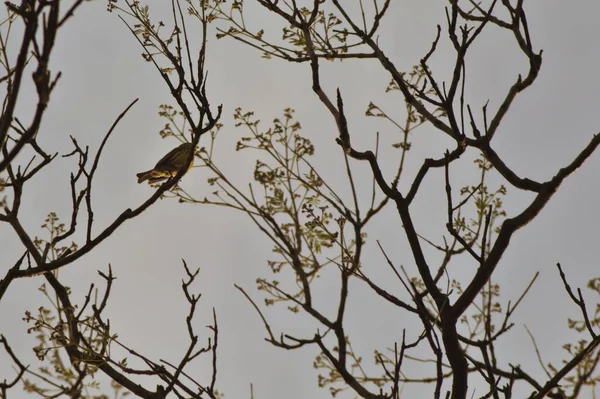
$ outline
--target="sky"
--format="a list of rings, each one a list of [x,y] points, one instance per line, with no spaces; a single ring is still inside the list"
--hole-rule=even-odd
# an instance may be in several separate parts
[[[187,348],[186,301],[181,291],[182,259],[201,272],[193,288],[202,293],[195,324],[201,340],[210,337],[209,325],[214,307],[220,328],[218,388],[229,398],[249,398],[252,382],[255,398],[328,398],[328,391],[317,386],[317,371],[311,366],[318,352],[314,347],[288,352],[266,343],[264,325],[250,303],[233,287],[236,283],[261,305],[265,295],[256,289],[256,277],[271,277],[266,261],[272,257],[272,245],[243,214],[211,206],[182,204],[166,198],[127,223],[93,251],[60,271],[60,279],[73,290],[73,300],[81,304],[90,284],[103,285],[97,270],[106,272],[109,264],[117,277],[106,313],[121,340],[149,357],[177,361]],[[94,184],[95,233],[125,210],[137,206],[153,193],[152,187],[136,184],[135,173],[148,169],[177,143],[161,139],[158,134],[166,122],[158,116],[159,104],[175,104],[157,71],[140,57],[142,49],[115,13],[107,13],[105,1],[86,1],[58,37],[50,69],[63,72],[38,136],[47,152],[71,152],[70,135],[94,151],[117,116],[133,99],[140,98],[110,138]],[[597,18],[600,2],[581,2],[574,8],[559,0],[532,0],[525,5],[535,49],[544,49],[542,69],[536,83],[517,98],[494,140],[498,154],[520,175],[544,181],[568,164],[600,129],[598,119],[600,48],[597,42]],[[589,278],[598,277],[596,246],[600,191],[596,186],[600,157],[596,153],[566,181],[538,217],[515,235],[493,278],[502,288],[502,302],[515,301],[537,271],[541,275],[515,315],[513,329],[500,342],[500,360],[525,366],[544,381],[526,326],[536,338],[545,362],[561,363],[564,343],[578,338],[567,329],[567,318],[579,318],[578,310],[565,293],[555,265],[560,261],[573,287],[585,287]],[[211,32],[207,60],[209,96],[213,105],[223,104],[223,128],[217,140],[217,160],[242,188],[251,181],[256,154],[235,151],[235,143],[248,132],[234,126],[232,115],[237,107],[254,112],[265,128],[288,107],[294,108],[304,134],[316,144],[314,163],[347,199],[348,189],[343,158],[336,141],[335,123],[311,90],[309,65],[262,59],[259,53],[231,39],[216,40]],[[392,125],[363,116],[370,100],[400,114],[405,104],[397,94],[384,94],[389,78],[374,60],[322,63],[323,87],[332,96],[337,86],[343,92],[353,143],[359,149],[373,149],[376,131],[386,143],[398,141],[399,133]],[[394,1],[381,28],[380,45],[400,70],[408,71],[427,52],[440,23],[443,42],[431,61],[433,72],[448,79],[455,59],[445,35],[445,2],[439,1]],[[518,74],[527,71],[509,33],[493,29],[481,36],[468,58],[467,101],[477,110],[489,99],[491,109],[495,109]],[[373,371],[373,349],[384,350],[400,339],[402,328],[413,336],[421,331],[414,319],[382,302],[357,281],[352,281],[347,326],[354,348]],[[76,167],[74,159],[59,157],[35,178],[23,194],[22,223],[31,235],[44,236],[40,225],[52,210],[65,222],[70,217],[69,174]],[[398,216],[390,206],[369,226],[364,271],[399,295],[406,295],[374,243],[379,240],[392,260],[410,273],[417,273]],[[41,279],[15,280],[0,304],[0,331],[25,361],[36,364],[31,348],[35,343],[21,317],[47,303],[38,290]],[[440,170],[428,177],[411,210],[420,233],[439,242],[446,224],[442,174]],[[435,129],[425,125],[410,137],[414,147],[408,154],[406,178],[399,186],[404,191],[425,157],[439,157],[452,144]],[[289,314],[283,306],[263,309],[276,331],[311,337],[318,326],[306,316]],[[0,225],[0,275],[4,275],[23,251],[9,226]],[[278,40],[281,22],[261,8],[249,4],[246,23]],[[337,296],[334,270],[325,272],[315,288],[321,309],[332,313]],[[185,175],[181,185],[201,198],[211,194],[207,170],[198,168]],[[451,174],[456,187],[476,181],[471,158],[465,157]],[[520,212],[531,198],[510,187],[504,202],[509,216]],[[17,115],[29,115],[36,98],[31,90],[19,98]],[[371,190],[367,167],[354,161],[353,168],[364,190]],[[200,361],[187,371],[206,382],[210,364]],[[408,385],[403,389],[407,398],[431,392],[431,386]],[[158,20],[170,18],[159,0],[149,0],[150,9]],[[463,280],[475,270],[467,261],[455,268],[456,277]],[[11,364],[0,354],[0,379],[12,377]],[[389,176],[396,152],[389,151],[381,163]],[[600,299],[584,289],[590,310]],[[11,397],[27,397],[16,389]],[[501,181],[492,174],[490,185]],[[412,377],[419,369],[404,371]],[[346,391],[341,398],[356,396]]]

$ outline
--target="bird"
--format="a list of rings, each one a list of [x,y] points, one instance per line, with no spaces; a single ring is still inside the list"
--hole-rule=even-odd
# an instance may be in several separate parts
[[[143,172],[137,174],[138,182],[139,183],[146,181],[151,184],[155,183],[174,177],[177,173],[185,164],[192,149],[193,144],[185,142],[172,150],[159,160],[153,169]],[[184,173],[191,168],[194,162],[193,156],[188,169],[182,173]]]

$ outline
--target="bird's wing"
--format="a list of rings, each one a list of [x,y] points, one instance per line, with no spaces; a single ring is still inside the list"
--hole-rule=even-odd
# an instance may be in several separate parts
[[[165,166],[169,166],[174,162],[172,162],[174,157],[175,158],[180,151],[184,151],[192,144],[188,143],[183,143],[169,152],[164,157],[159,160],[155,166],[155,170],[164,168]]]

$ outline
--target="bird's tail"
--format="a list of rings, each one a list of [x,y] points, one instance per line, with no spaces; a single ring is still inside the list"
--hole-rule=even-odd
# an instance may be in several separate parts
[[[147,181],[151,184],[157,183],[166,180],[171,177],[175,176],[175,173],[166,172],[162,171],[158,171],[154,169],[148,171],[139,173],[137,175],[138,180],[138,184]]]
[[[138,184],[143,182],[151,178],[153,170],[149,170],[149,171],[138,173],[137,172]]]

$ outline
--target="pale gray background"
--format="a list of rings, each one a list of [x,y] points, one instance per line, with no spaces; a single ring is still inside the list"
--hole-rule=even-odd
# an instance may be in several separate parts
[[[169,200],[158,202],[144,214],[125,225],[89,255],[61,270],[61,279],[73,288],[73,300],[81,303],[90,283],[102,284],[96,270],[105,270],[110,262],[117,277],[106,313],[121,340],[149,357],[178,361],[188,343],[184,320],[188,310],[180,288],[182,259],[202,270],[196,286],[203,294],[196,320],[198,333],[207,335],[213,305],[221,322],[218,387],[230,398],[249,398],[249,384],[254,383],[256,398],[328,398],[330,393],[316,386],[316,373],[312,368],[316,348],[290,352],[279,350],[265,342],[262,323],[248,302],[232,287],[234,282],[244,287],[260,303],[263,296],[254,289],[257,276],[270,276],[265,262],[271,255],[271,245],[243,215],[215,207],[182,205]],[[116,116],[137,96],[141,99],[122,122],[107,146],[94,185],[97,233],[124,209],[136,206],[151,194],[151,188],[135,183],[135,173],[151,166],[175,143],[162,141],[157,134],[164,124],[157,114],[159,103],[174,104],[156,70],[140,58],[141,49],[115,14],[106,14],[104,1],[86,3],[59,36],[51,70],[64,72],[38,135],[48,151],[70,152],[69,134],[95,150]],[[600,3],[547,0],[527,3],[530,28],[535,47],[544,49],[543,67],[536,84],[517,99],[495,139],[497,151],[518,174],[545,181],[574,158],[600,128],[598,121],[599,58],[598,31]],[[565,352],[559,346],[573,338],[565,323],[568,317],[579,318],[578,310],[568,299],[554,265],[561,261],[573,286],[585,286],[589,278],[599,275],[596,259],[599,190],[596,175],[600,159],[596,153],[563,186],[537,219],[517,234],[497,270],[495,281],[502,285],[503,303],[516,299],[536,270],[542,275],[514,319],[516,326],[501,342],[500,360],[522,365],[539,377],[543,376],[523,325],[527,325],[537,338],[545,360],[558,365]],[[209,75],[208,91],[213,105],[224,103],[224,127],[218,145],[220,162],[242,185],[251,178],[255,155],[233,152],[235,142],[246,132],[233,126],[231,115],[237,106],[254,111],[265,123],[280,115],[284,107],[293,107],[306,135],[318,145],[315,160],[343,193],[347,193],[342,156],[334,141],[335,125],[311,90],[308,66],[261,59],[259,54],[231,40],[215,40],[211,34],[207,64]],[[335,87],[342,87],[353,140],[359,149],[371,147],[376,130],[390,142],[401,137],[389,124],[363,117],[369,100],[386,106],[386,110],[405,109],[399,96],[382,94],[389,80],[375,61],[322,63],[324,87],[332,95]],[[394,1],[381,31],[381,45],[400,70],[409,70],[428,50],[438,24],[445,25],[444,1]],[[526,72],[523,58],[515,49],[510,33],[496,30],[483,34],[470,55],[468,100],[477,110],[488,98],[493,111],[519,72]],[[383,350],[399,340],[404,327],[412,338],[418,331],[404,315],[368,294],[361,284],[353,283],[347,325],[355,347],[371,370],[373,349]],[[21,214],[28,233],[43,236],[40,227],[48,212],[55,211],[66,223],[70,214],[68,176],[75,166],[73,159],[56,158],[25,190]],[[378,238],[395,262],[415,271],[398,218],[391,207],[370,228],[364,271],[400,295],[405,295],[373,244]],[[33,337],[25,333],[24,312],[46,304],[37,290],[42,279],[14,281],[0,305],[1,330],[19,356],[32,362]],[[429,175],[413,209],[419,232],[439,242],[446,220],[441,171]],[[412,135],[413,149],[408,156],[407,177],[412,177],[425,156],[440,156],[451,143],[428,126]],[[266,311],[276,330],[309,337],[314,333],[314,325],[306,317],[271,308]],[[5,225],[0,228],[1,275],[23,253],[14,233]],[[432,60],[433,72],[448,79],[455,57],[445,40]],[[184,178],[183,186],[202,197],[211,193],[205,170],[194,170]],[[328,296],[338,283],[325,275],[317,286],[323,309],[333,309],[338,294]],[[247,22],[257,29],[281,24],[264,10],[250,6]],[[510,189],[505,204],[510,216],[520,211],[531,197]],[[473,171],[461,173],[458,169],[452,174],[456,189],[463,184],[476,184]],[[29,115],[35,98],[30,92],[20,97],[17,115]],[[187,371],[202,381],[208,381],[209,364],[198,363]],[[421,397],[432,390],[430,386],[410,385],[405,388],[406,397]],[[0,378],[12,377],[11,365],[1,354]],[[150,1],[158,18],[168,20],[170,14],[161,14],[159,1]],[[599,299],[586,291],[586,298],[591,309]],[[355,165],[357,174],[368,177],[366,165]],[[470,167],[471,158],[465,156],[460,165]],[[467,262],[464,277],[474,270]],[[403,369],[408,376],[416,376],[412,369]],[[392,163],[384,162],[390,177]],[[13,397],[27,396],[13,390]]]

